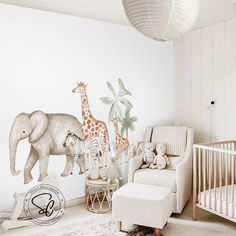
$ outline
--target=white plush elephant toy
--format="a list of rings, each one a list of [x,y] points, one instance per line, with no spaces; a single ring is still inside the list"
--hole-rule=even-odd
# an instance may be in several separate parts
[[[141,167],[141,169],[144,169],[149,167],[153,161],[155,156],[155,153],[153,152],[155,148],[155,145],[152,143],[145,143],[144,146],[144,150],[142,154],[143,163]]]
[[[24,168],[24,182],[25,184],[29,183],[32,179],[31,170],[39,160],[40,177],[39,175],[38,181],[42,181],[47,175],[48,164],[50,155],[66,155],[67,161],[65,168],[61,175],[62,176],[68,176],[72,168],[72,164],[73,158],[68,150],[63,146],[63,142],[69,130],[73,130],[74,133],[82,140],[84,140],[84,137],[81,124],[76,117],[68,114],[47,114],[41,111],[35,111],[30,114],[24,113],[20,113],[15,119],[10,131],[9,140],[10,166],[11,171],[12,175],[18,175],[21,173],[15,169],[15,163],[17,147],[19,141],[28,137],[29,142],[31,145],[30,152]]]
[[[105,175],[103,178],[105,180],[110,184],[111,183],[115,183],[119,184],[119,180],[120,182],[122,179],[120,171],[116,163],[117,155],[116,151],[115,153],[115,148],[113,142],[111,142],[110,145],[110,161],[111,161],[109,166],[108,166],[106,170]]]
[[[166,153],[167,149],[166,145],[164,144],[157,144],[156,146],[156,150],[157,154],[154,159],[153,162],[150,166],[150,168],[155,169],[160,169],[160,170],[165,168],[167,164],[168,165],[169,165],[169,161],[168,158],[165,153]]]

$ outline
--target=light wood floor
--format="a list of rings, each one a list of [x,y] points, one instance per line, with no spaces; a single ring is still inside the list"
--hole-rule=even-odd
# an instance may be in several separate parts
[[[197,221],[192,221],[191,217],[192,211],[192,204],[189,202],[181,215],[177,214],[172,215],[166,227],[162,231],[163,236],[175,236],[179,235],[184,236],[234,236],[236,235],[236,224],[226,220],[217,216],[204,211],[198,209],[197,214]],[[50,226],[46,227],[40,226],[32,226],[15,230],[11,230],[5,233],[0,231],[0,236],[24,236],[29,235],[36,232],[40,232],[52,228],[56,228],[61,225],[71,223],[82,219],[91,215],[94,216],[94,214],[87,211],[83,205],[68,208],[65,216],[57,224]]]

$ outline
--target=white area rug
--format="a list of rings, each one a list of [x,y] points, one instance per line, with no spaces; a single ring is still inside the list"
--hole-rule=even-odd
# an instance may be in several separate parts
[[[106,215],[99,215],[91,216],[75,222],[66,224],[58,227],[35,234],[30,234],[30,236],[123,236],[127,235],[134,236],[149,236],[153,235],[153,229],[145,227],[130,225],[132,226],[123,226],[122,229],[123,230],[127,232],[120,232],[117,230],[117,226],[116,222],[113,221],[110,214]]]

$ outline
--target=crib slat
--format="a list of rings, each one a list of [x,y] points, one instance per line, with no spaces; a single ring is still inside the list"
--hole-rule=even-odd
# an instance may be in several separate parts
[[[220,213],[222,213],[222,161],[223,155],[224,154],[220,153],[219,162],[219,179],[220,177],[219,181],[220,183],[219,182],[220,190]]]
[[[212,162],[211,164],[212,156],[212,152],[210,152],[208,156],[209,162],[209,179],[208,177],[209,183],[209,208],[211,209],[212,208],[211,205],[211,192],[212,188],[211,190],[212,186],[211,184],[212,172],[212,164],[211,166]]]
[[[217,171],[216,167],[217,169],[216,164],[216,152],[213,152],[213,156],[214,170],[214,210],[216,211],[217,200],[216,197],[216,169]]]
[[[209,150],[206,150],[206,158],[207,156],[206,161],[206,170],[207,184],[207,189],[209,189]]]
[[[202,150],[200,149],[198,149],[198,192],[200,195],[201,191],[201,156]]]
[[[234,218],[234,160],[235,156],[233,155],[231,155],[232,160],[231,163],[232,163],[231,170],[231,195],[232,211],[232,218]]]
[[[207,169],[206,160],[206,151],[204,148],[203,152],[203,156],[204,166],[203,165],[204,171],[203,170],[204,175],[203,173],[204,183],[204,204],[203,204],[205,208],[206,206],[206,173]]]
[[[225,156],[225,165],[226,163],[225,168],[225,198],[226,212],[226,216],[228,216],[228,154],[223,155]]]
[[[198,148],[194,147],[193,154],[193,215],[192,217],[194,221],[196,218],[196,211],[197,195],[198,197],[197,190],[197,152]]]

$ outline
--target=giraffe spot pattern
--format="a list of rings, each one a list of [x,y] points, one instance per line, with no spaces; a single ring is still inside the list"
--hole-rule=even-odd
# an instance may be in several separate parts
[[[103,121],[95,120],[89,110],[88,99],[86,93],[85,93],[81,95],[82,110],[83,120],[83,129],[84,135],[87,140],[88,137],[95,136],[99,136],[100,141],[101,139],[101,144],[103,151],[104,151],[109,140],[108,135],[108,133],[106,125]]]

